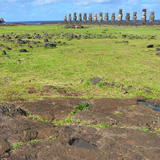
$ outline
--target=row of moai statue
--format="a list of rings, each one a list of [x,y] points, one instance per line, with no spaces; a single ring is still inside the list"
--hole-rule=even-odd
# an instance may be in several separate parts
[[[89,19],[89,23],[90,22],[94,21],[95,23],[98,19],[97,15],[95,12],[94,17],[92,17],[92,13],[90,13],[89,16],[88,21]],[[143,9],[142,12],[141,20],[142,22],[146,22],[146,9]],[[122,9],[120,9],[119,12],[118,17],[118,21],[122,21],[123,14],[122,13]],[[155,17],[153,10],[150,15],[149,20],[151,22],[153,22]],[[137,12],[133,12],[133,15],[132,20],[135,21],[137,20]],[[99,13],[99,22],[102,22],[103,20],[103,13]],[[104,21],[108,21],[109,19],[109,13],[105,13]],[[126,13],[125,21],[126,19],[126,21],[130,21],[130,13]],[[83,16],[83,22],[86,22],[87,20],[87,15],[85,12]],[[115,13],[112,13],[111,20],[111,21],[115,21]],[[77,16],[75,12],[74,14],[73,20],[75,23],[77,20]],[[79,17],[79,22],[81,22],[82,20],[82,15],[80,12]],[[69,22],[71,22],[72,20],[71,14],[69,14]],[[67,17],[65,14],[64,21],[67,22]]]

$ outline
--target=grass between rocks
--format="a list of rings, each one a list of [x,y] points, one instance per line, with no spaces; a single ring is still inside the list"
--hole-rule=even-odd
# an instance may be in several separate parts
[[[160,97],[160,64],[160,56],[155,55],[157,54],[156,48],[160,48],[160,37],[159,26],[143,26],[139,27],[131,26],[126,27],[120,26],[84,26],[87,28],[81,29],[65,29],[63,25],[35,25],[29,26],[0,27],[0,51],[5,49],[5,46],[9,46],[12,50],[6,50],[7,55],[1,55],[1,51],[0,52],[0,101],[11,102],[19,100],[24,100],[28,101],[40,99],[48,97],[60,97],[65,96],[54,92],[51,94],[45,94],[41,87],[45,85],[52,85],[58,88],[71,91],[75,91],[81,94],[80,98],[100,98],[104,97],[121,98],[131,98],[138,96],[155,99]],[[56,41],[56,48],[44,48],[43,38],[47,38],[51,42]],[[103,80],[96,85],[90,85],[90,79],[97,76]],[[20,45],[16,43],[17,40],[16,35],[24,41],[28,40],[28,43]],[[29,52],[19,52],[19,50],[25,48]],[[155,45],[152,49],[146,47],[151,44]],[[29,93],[30,88],[36,91],[35,92]],[[104,86],[105,81],[109,84],[115,84]],[[34,36],[38,34],[42,36],[38,38]],[[34,48],[26,48],[29,44]],[[43,35],[47,32],[48,36]],[[32,37],[31,40],[27,37]],[[37,44],[33,43],[34,40]]]
[[[97,124],[90,124],[90,122],[84,121],[79,119],[77,120],[73,120],[73,116],[78,112],[73,112],[76,110],[73,110],[69,115],[68,117],[63,120],[59,121],[53,120],[55,121],[51,121],[45,120],[36,115],[33,115],[28,112],[26,112],[26,115],[30,118],[40,122],[49,123],[59,126],[57,125],[70,125],[75,124],[84,125],[88,127],[91,127],[101,129],[113,127],[116,128],[126,129],[137,130],[145,132],[148,132],[154,134],[159,133],[160,131],[159,127],[154,129],[155,130],[149,130],[151,129],[137,127],[133,126],[131,127],[125,126],[111,125],[99,123]],[[74,107],[77,108],[82,108],[77,111],[80,112],[84,110],[84,109],[89,110],[91,106],[89,106],[87,102],[86,102],[82,104],[78,104],[78,105]],[[121,114],[121,112],[117,112],[114,114]],[[75,114],[72,114],[73,113]]]

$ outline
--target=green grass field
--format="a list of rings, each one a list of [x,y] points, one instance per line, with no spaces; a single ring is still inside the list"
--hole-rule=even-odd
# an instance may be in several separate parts
[[[23,99],[27,101],[46,98],[47,97],[59,97],[63,96],[55,92],[48,95],[43,93],[42,86],[48,85],[52,85],[58,88],[64,88],[64,90],[73,91],[81,94],[80,98],[100,98],[104,97],[125,98],[133,98],[136,96],[140,96],[155,99],[159,99],[160,95],[160,56],[155,55],[157,54],[156,48],[160,48],[160,31],[159,26],[143,26],[139,27],[131,26],[125,27],[119,26],[84,26],[87,28],[79,29],[67,29],[62,25],[40,25],[34,26],[20,26],[0,27],[0,50],[5,49],[5,46],[9,46],[13,50],[6,50],[7,55],[2,55],[0,51],[0,101],[10,102]],[[50,42],[59,41],[64,42],[67,44],[57,43],[56,48],[44,48],[43,38],[48,38]],[[98,77],[104,80],[96,85],[91,85],[89,82],[92,77]],[[28,40],[27,44],[17,45],[15,36],[18,36],[23,40]],[[114,83],[114,86],[104,86],[102,82]],[[37,38],[33,39],[32,35],[40,34],[42,38]],[[36,93],[29,94],[28,89],[35,89]],[[24,47],[29,52],[20,52],[18,51]],[[27,39],[26,33],[30,34],[32,39]],[[153,44],[154,48],[146,48],[149,44]],[[46,31],[49,36],[47,37],[43,35]],[[26,48],[29,44],[34,48]],[[35,44],[31,41],[40,42]],[[82,37],[78,37],[80,33]],[[125,90],[127,94],[123,94]],[[3,33],[6,36],[2,37]],[[84,79],[83,83],[80,82]]]

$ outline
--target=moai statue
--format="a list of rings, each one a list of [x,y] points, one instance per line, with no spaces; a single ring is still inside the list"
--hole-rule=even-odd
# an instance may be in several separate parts
[[[69,16],[69,22],[71,22],[72,18],[70,13]]]
[[[130,21],[130,13],[126,13],[126,21]]]
[[[135,22],[137,19],[137,12],[133,12],[133,19],[131,19]]]
[[[122,21],[123,14],[122,13],[122,9],[120,9],[119,12],[118,17],[118,21]]]
[[[87,15],[88,14],[84,13],[83,20],[85,23],[87,20]]]
[[[75,23],[77,20],[77,18],[76,13],[75,11],[73,19]]]
[[[146,9],[141,10],[144,11],[142,13],[141,20],[142,22],[146,22]]]
[[[93,19],[95,23],[97,20],[97,14],[95,12],[94,17]]]
[[[115,13],[112,13],[111,21],[114,22],[115,20]]]
[[[79,22],[83,21],[82,20],[82,15],[83,14],[79,13]]]
[[[64,18],[64,22],[67,22],[67,16],[65,14]]]
[[[92,13],[90,13],[89,16],[89,22],[92,22]]]
[[[103,13],[99,13],[99,22],[102,22],[103,18]]]
[[[106,13],[105,14],[105,21],[108,21],[109,17],[108,15],[110,14]]]
[[[150,22],[154,22],[155,14],[154,16],[154,11],[152,11],[150,17],[149,16],[150,21],[149,19]]]

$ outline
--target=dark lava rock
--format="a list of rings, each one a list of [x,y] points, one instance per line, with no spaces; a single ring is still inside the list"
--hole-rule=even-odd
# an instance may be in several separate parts
[[[95,78],[90,79],[90,84],[95,85],[103,80],[98,77],[93,77]]]
[[[27,50],[25,49],[20,49],[19,52],[27,52]]]
[[[156,48],[156,51],[160,51],[160,48]]]
[[[10,145],[5,139],[1,138],[0,139],[0,156],[4,154],[8,151],[10,150]]]
[[[148,45],[147,48],[153,48],[155,46],[153,45]]]
[[[160,53],[155,54],[158,56],[160,56]]]
[[[6,55],[6,51],[4,50],[2,50],[2,55]]]
[[[44,43],[44,45],[45,49],[47,47],[54,47],[52,48],[56,47],[56,44],[54,44],[50,42],[48,42]]]
[[[17,39],[16,43],[19,44],[25,44],[26,42],[21,39]]]
[[[48,36],[48,33],[46,32],[42,35],[47,36]]]
[[[48,39],[46,38],[42,40],[45,42],[48,42]]]
[[[103,86],[108,86],[109,87],[114,86],[114,83],[105,82],[104,81]]]
[[[34,48],[30,45],[28,45],[27,48]]]
[[[90,126],[74,123],[67,123],[63,125],[56,125],[46,122],[42,122],[29,118],[25,114],[21,114],[18,108],[14,105],[4,104],[0,103],[0,159],[6,160],[158,160],[160,156],[160,138],[157,134],[153,134],[149,132],[145,132],[145,128],[157,128],[158,123],[157,120],[160,115],[160,112],[156,112],[150,108],[143,104],[138,104],[137,100],[143,100],[142,98],[132,99],[119,99],[107,98],[88,100],[73,98],[54,98],[50,99],[46,99],[33,102],[26,102],[20,105],[21,109],[24,113],[27,111],[33,115],[37,115],[45,120],[54,119],[58,121],[68,118],[70,112],[74,110],[76,105],[86,102],[90,104],[90,109],[81,111],[72,116],[73,121],[78,120],[91,124]],[[26,143],[14,150],[10,150],[10,144],[21,141]],[[103,128],[92,127],[97,124]],[[31,140],[37,140],[37,143],[31,143]],[[160,99],[155,102],[160,104]],[[110,125],[110,127],[103,127],[101,124],[105,126]]]
[[[11,50],[11,48],[7,46],[5,46],[6,51],[7,50]]]

